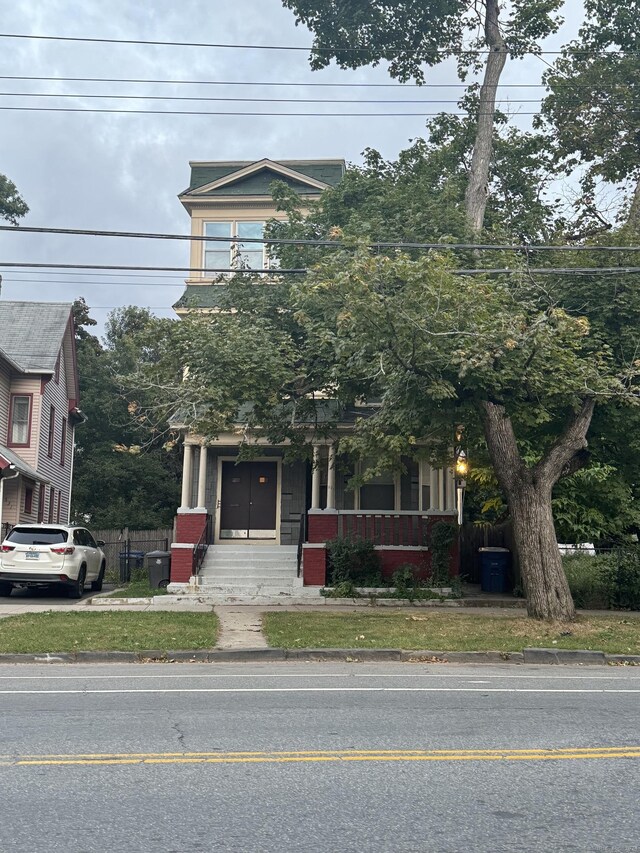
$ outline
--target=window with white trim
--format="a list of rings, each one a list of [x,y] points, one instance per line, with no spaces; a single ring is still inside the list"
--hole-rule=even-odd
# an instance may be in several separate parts
[[[31,395],[12,395],[11,400],[10,444],[15,445],[28,445],[29,441],[31,410]]]
[[[247,242],[250,238],[262,239],[264,235],[265,221],[256,221],[229,220],[227,221],[204,222],[204,237],[230,238],[230,242],[204,241],[204,261],[203,265],[206,270],[220,269],[225,270],[230,270],[241,267],[259,270],[268,269],[271,264],[266,245],[261,243]]]

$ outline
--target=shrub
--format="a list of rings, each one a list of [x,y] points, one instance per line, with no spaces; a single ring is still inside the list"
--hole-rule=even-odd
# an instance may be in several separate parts
[[[450,572],[451,550],[458,537],[458,529],[457,525],[445,522],[438,522],[432,527],[430,538],[431,560],[431,585],[437,587],[449,586]]]
[[[630,545],[617,548],[609,553],[593,556],[576,554],[563,557],[563,564],[574,602],[578,608],[606,608],[640,610],[640,548]]]
[[[605,567],[604,572],[609,593],[609,602],[611,607],[621,609],[640,610],[640,550],[637,545],[620,547],[610,555],[610,560]]]
[[[586,554],[575,554],[563,556],[563,565],[575,606],[582,609],[597,609],[610,607],[610,593],[608,576],[608,569],[614,558],[609,554],[594,556]]]
[[[329,562],[329,576],[333,587],[346,582],[358,586],[370,586],[377,587],[382,584],[381,561],[371,540],[344,538],[338,538],[327,543]]]

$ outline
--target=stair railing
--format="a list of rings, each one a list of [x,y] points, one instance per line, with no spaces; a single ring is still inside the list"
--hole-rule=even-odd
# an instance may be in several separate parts
[[[197,544],[194,546],[192,556],[192,575],[197,578],[205,558],[212,536],[212,516],[207,514],[207,520],[203,531]]]

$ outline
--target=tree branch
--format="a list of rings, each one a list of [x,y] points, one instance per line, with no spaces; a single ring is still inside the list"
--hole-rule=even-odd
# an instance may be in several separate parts
[[[580,409],[570,419],[562,433],[535,467],[533,476],[540,481],[545,481],[551,485],[559,479],[570,464],[574,456],[587,447],[586,437],[591,421],[595,405],[595,399],[591,397],[584,400]]]

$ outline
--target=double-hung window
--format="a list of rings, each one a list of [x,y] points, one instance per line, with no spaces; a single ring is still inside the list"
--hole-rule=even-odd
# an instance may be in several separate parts
[[[12,395],[11,400],[11,418],[9,434],[9,442],[12,445],[25,446],[29,445],[30,435],[31,407],[31,395]]]
[[[204,237],[224,238],[224,240],[204,241],[204,266],[206,270],[231,270],[239,268],[262,270],[269,268],[269,259],[265,244],[261,243],[250,242],[251,239],[263,239],[265,221],[248,221],[231,220],[227,221],[206,222],[204,226]]]

